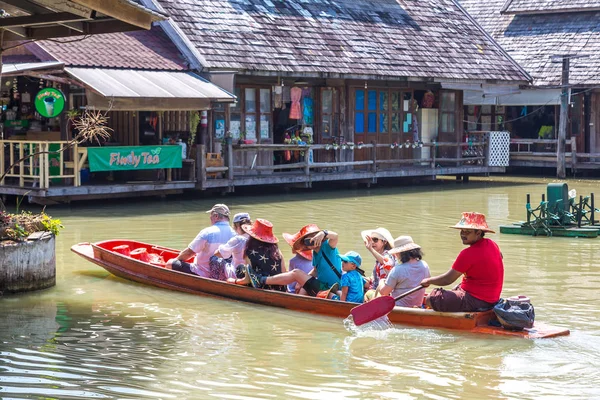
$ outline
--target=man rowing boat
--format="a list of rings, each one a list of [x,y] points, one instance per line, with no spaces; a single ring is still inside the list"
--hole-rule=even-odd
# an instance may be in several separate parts
[[[504,269],[502,255],[498,246],[495,242],[484,237],[486,232],[495,233],[488,226],[485,219],[485,215],[473,212],[464,212],[460,221],[450,228],[460,229],[460,234],[463,244],[470,246],[461,251],[451,268],[444,274],[430,278],[423,279],[420,284],[425,287],[432,285],[444,286],[455,282],[462,274],[463,278],[459,286],[454,290],[434,289],[426,299],[427,306],[437,311],[454,312],[465,311],[469,312],[492,308],[499,300],[503,285]]]
[[[245,275],[243,279],[228,280],[229,282],[244,285],[251,285],[257,288],[262,288],[266,285],[288,285],[296,282],[301,288],[298,294],[316,296],[320,291],[329,290],[332,286],[340,284],[342,269],[340,256],[337,248],[338,236],[335,232],[319,229],[317,225],[311,224],[301,228],[292,247],[294,251],[301,252],[309,250],[313,252],[312,263],[314,268],[308,274],[298,268],[291,271],[271,276],[265,276],[257,273],[250,266],[246,266]]]

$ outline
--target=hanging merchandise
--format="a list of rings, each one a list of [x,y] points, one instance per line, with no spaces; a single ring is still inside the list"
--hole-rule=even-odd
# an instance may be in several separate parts
[[[303,123],[306,125],[312,125],[313,123],[313,102],[312,98],[308,97],[304,97],[303,100]]]
[[[432,108],[435,100],[435,96],[433,92],[430,90],[429,90],[423,95],[422,106],[424,108]]]
[[[301,107],[300,102],[302,95],[302,89],[297,87],[292,87],[290,94],[292,103],[289,116],[290,119],[295,119],[297,120],[301,118]]]

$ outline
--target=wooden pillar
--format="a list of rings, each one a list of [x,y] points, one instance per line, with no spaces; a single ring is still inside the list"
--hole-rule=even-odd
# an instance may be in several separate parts
[[[200,183],[202,189],[204,189],[206,185],[207,178],[206,171],[206,145],[198,145],[196,155],[197,174],[197,178]]]
[[[569,72],[570,60],[568,56],[564,56],[562,62],[562,88],[560,109],[559,126],[557,149],[557,177],[562,179],[566,177],[566,171],[565,148],[567,126],[568,114],[569,98],[570,90],[567,86],[569,81]]]
[[[230,181],[229,185],[233,185],[234,173],[234,156],[232,143],[231,142],[227,144],[227,154],[228,180]]]

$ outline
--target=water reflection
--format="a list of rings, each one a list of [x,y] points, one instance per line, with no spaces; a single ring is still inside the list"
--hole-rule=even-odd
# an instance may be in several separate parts
[[[122,237],[182,248],[209,222],[204,212],[219,198],[182,201],[106,203],[48,210],[68,227],[57,240],[57,286],[49,291],[0,299],[3,323],[0,327],[0,398],[170,398],[193,399],[288,398],[311,399],[352,398],[512,398],[527,399],[553,397],[600,398],[600,347],[597,296],[600,262],[597,256],[598,240],[492,235],[503,251],[506,270],[504,297],[526,293],[534,303],[538,320],[572,329],[571,337],[533,341],[482,336],[444,330],[380,326],[347,330],[341,320],[237,302],[183,294],[124,281],[70,253],[72,243]],[[433,275],[445,272],[463,247],[456,231],[445,227],[455,224],[463,210],[485,211],[491,227],[525,218],[525,193],[544,193],[546,181],[494,179],[472,180],[467,186],[446,180],[435,186],[399,187],[254,196],[234,196],[224,199],[234,212],[249,211],[253,217],[266,217],[273,222],[278,237],[310,221],[340,233],[340,251],[355,250],[370,261],[359,234],[362,229],[384,225],[396,236],[408,233],[422,246]],[[581,193],[592,192],[596,182],[570,182]],[[286,258],[292,256],[288,246],[281,246]]]

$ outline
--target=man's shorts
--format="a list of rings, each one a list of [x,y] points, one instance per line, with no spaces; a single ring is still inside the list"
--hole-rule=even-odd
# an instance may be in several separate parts
[[[306,281],[302,288],[306,291],[309,296],[315,297],[318,293],[319,292],[325,290],[329,290],[330,286],[314,277],[310,277],[308,281]]]
[[[478,299],[461,289],[453,290],[447,290],[440,288],[436,288],[428,295],[429,302],[433,310],[444,312],[467,312],[482,311],[491,309],[497,303],[491,303]]]
[[[191,264],[184,261],[177,260],[172,263],[171,269],[177,271],[182,272],[188,274],[196,275],[191,269]]]

